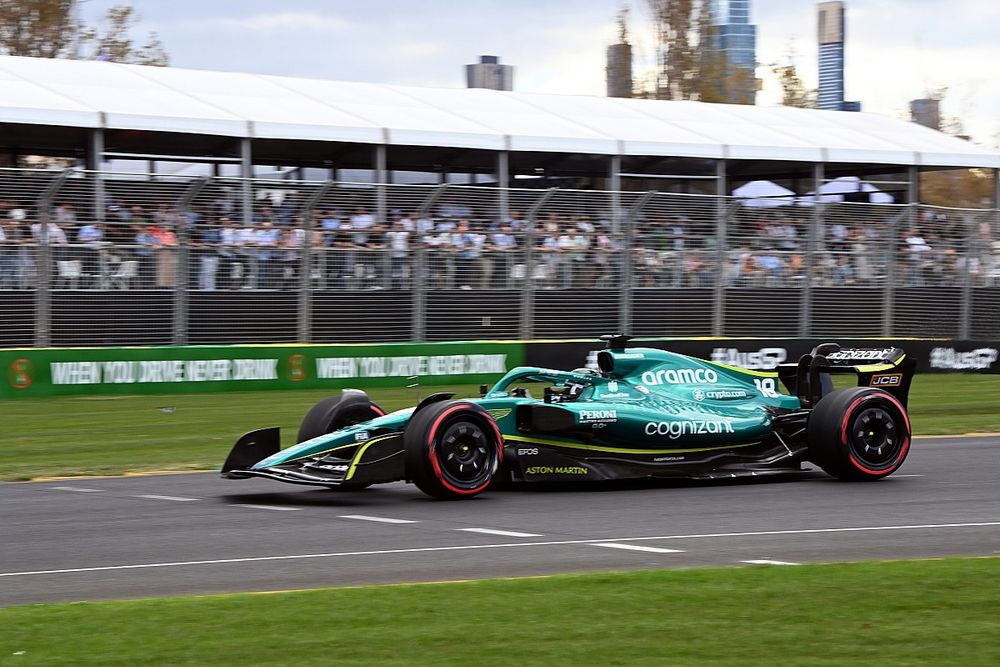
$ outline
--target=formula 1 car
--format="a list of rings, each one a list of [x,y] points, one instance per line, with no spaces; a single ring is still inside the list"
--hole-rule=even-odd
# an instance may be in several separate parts
[[[807,460],[841,480],[876,480],[898,470],[909,450],[911,431],[905,405],[916,364],[899,349],[846,349],[831,343],[821,345],[795,363],[781,364],[775,373],[752,371],[656,349],[627,347],[629,336],[603,336],[607,347],[597,353],[597,369],[583,368],[567,371],[522,366],[509,371],[493,387],[482,386],[480,399],[454,399],[447,392],[428,396],[415,407],[386,414],[361,391],[351,389],[317,403],[302,419],[297,444],[281,451],[278,428],[252,431],[239,439],[221,470],[228,479],[260,477],[300,484],[356,490],[377,483],[408,480],[433,497],[444,499],[470,498],[486,490],[496,480],[519,482],[645,478],[707,478],[752,476],[801,470]],[[858,386],[834,390],[831,374],[855,374]],[[543,384],[542,398],[532,398],[527,385]]]

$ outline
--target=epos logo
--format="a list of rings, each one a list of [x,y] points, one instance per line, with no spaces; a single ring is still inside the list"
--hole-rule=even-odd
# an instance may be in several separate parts
[[[644,372],[641,377],[643,384],[655,386],[665,384],[710,384],[718,382],[718,376],[715,370],[709,369],[695,369],[685,368],[683,369],[664,369]]]

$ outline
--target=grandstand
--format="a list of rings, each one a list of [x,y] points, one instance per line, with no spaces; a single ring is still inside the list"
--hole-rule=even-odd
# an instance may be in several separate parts
[[[620,328],[641,335],[924,335],[989,337],[1000,331],[1000,228],[995,209],[961,210],[921,206],[917,200],[920,173],[931,169],[1000,168],[1000,155],[915,124],[871,114],[474,90],[430,89],[77,61],[0,57],[0,230],[1,345],[334,341],[587,336]],[[829,182],[859,177],[898,203],[872,204],[850,195],[837,202],[822,194]],[[760,178],[781,182],[793,196],[770,207],[732,196],[741,185]],[[70,169],[29,169],[33,160]]]

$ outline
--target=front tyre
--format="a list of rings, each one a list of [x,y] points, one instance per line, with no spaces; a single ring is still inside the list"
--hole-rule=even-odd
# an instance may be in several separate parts
[[[431,404],[414,415],[405,428],[404,437],[406,475],[425,493],[438,499],[456,499],[471,498],[487,489],[501,465],[503,453],[502,437],[495,421],[482,407],[467,401],[457,400]]]
[[[351,425],[370,420],[386,414],[381,408],[371,401],[364,391],[347,389],[342,391],[340,395],[332,396],[316,403],[305,415],[300,425],[296,442],[300,443]]]
[[[890,475],[900,467],[908,453],[911,436],[910,424],[904,407],[895,397],[881,390],[871,388],[857,387],[833,391],[822,398],[810,415],[807,427],[808,446],[810,458],[829,474],[843,480],[859,481],[879,479]]]

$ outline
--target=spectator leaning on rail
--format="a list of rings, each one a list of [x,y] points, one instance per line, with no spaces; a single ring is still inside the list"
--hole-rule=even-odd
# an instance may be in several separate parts
[[[156,266],[156,287],[161,288],[174,288],[177,284],[178,258],[177,250],[178,242],[172,224],[162,226],[155,226],[150,229],[155,243],[154,243]]]
[[[0,217],[0,289],[11,289],[16,288],[18,282],[17,257],[17,250],[12,239],[8,239],[8,230],[12,228],[11,222]]]
[[[198,289],[205,291],[215,291],[217,286],[217,275],[220,262],[220,250],[222,242],[222,235],[220,227],[209,220],[195,229],[191,237],[192,256],[198,264]]]
[[[397,289],[405,289],[409,282],[411,273],[410,268],[410,237],[412,233],[413,225],[412,221],[399,215],[395,215],[391,229],[385,233],[385,244],[389,250],[390,256],[390,288]]]

